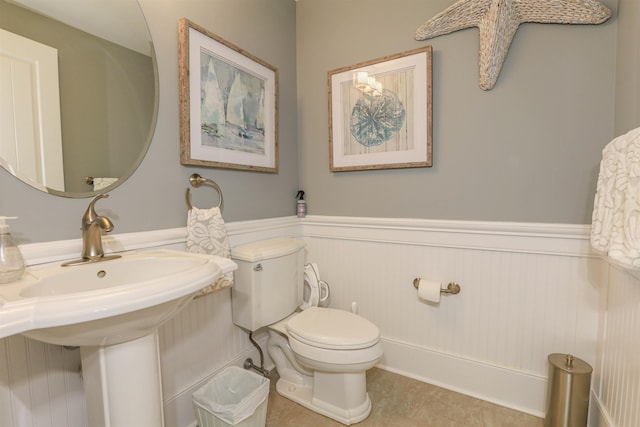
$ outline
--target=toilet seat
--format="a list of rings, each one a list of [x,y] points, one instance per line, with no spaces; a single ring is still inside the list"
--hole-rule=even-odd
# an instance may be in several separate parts
[[[332,372],[359,372],[364,371],[374,366],[383,355],[382,345],[379,341],[371,346],[365,348],[344,350],[328,349],[306,344],[290,336],[288,342],[297,359],[302,365],[314,370],[322,370]]]
[[[327,308],[312,307],[289,319],[285,326],[290,337],[303,344],[321,349],[334,350],[355,350],[369,348],[380,341],[380,332],[376,325],[362,317],[346,311]]]

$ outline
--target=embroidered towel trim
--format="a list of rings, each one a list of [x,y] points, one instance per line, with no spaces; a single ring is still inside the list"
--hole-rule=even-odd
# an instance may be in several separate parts
[[[215,207],[207,209],[193,207],[188,211],[187,226],[187,235],[186,248],[188,252],[194,253],[209,254],[229,258],[231,257],[231,250],[227,231],[219,208]],[[196,297],[202,296],[232,286],[233,282],[233,272],[226,273],[213,283],[200,290]]]
[[[592,218],[591,243],[595,249],[607,255],[623,267],[640,268],[640,127],[624,135],[617,137],[604,148],[600,168]]]

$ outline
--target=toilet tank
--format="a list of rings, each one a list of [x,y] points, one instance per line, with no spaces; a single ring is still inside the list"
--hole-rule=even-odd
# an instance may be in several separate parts
[[[302,297],[304,256],[304,242],[295,238],[279,238],[250,243],[232,248],[232,258],[239,267],[234,273],[234,283],[232,289],[232,315],[234,324],[250,331],[254,331],[283,319],[294,312],[298,306]]]

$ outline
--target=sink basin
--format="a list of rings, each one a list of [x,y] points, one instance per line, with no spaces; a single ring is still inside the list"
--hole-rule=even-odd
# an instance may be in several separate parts
[[[53,296],[113,289],[119,286],[130,286],[150,281],[155,281],[168,275],[184,271],[204,263],[202,258],[180,256],[152,256],[148,253],[143,256],[128,256],[122,259],[101,263],[91,263],[89,268],[78,268],[74,266],[52,269],[50,275],[39,271],[40,280],[25,287],[20,292],[20,296],[24,298]]]
[[[228,259],[215,256],[195,254],[172,250],[161,249],[124,253],[122,257],[113,260],[63,267],[59,263],[30,267],[20,281],[0,286],[0,338],[19,333],[31,338],[51,344],[83,346],[101,346],[121,343],[147,335],[182,309],[192,298],[198,290],[210,284],[221,275],[236,268],[234,263]]]

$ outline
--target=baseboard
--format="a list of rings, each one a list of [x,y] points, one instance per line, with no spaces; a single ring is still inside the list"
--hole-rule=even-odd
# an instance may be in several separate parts
[[[544,417],[546,390],[546,378],[458,357],[390,340],[383,338],[384,357],[377,367],[411,378],[523,412],[539,417]]]
[[[615,424],[609,415],[605,407],[600,400],[596,393],[592,389],[591,391],[588,425],[590,427],[615,427]]]
[[[384,355],[382,361],[377,367],[398,374],[503,406],[539,417],[544,417],[544,410],[546,391],[546,379],[541,377],[450,355],[397,342],[383,338]],[[195,427],[191,399],[191,395],[219,372],[229,366],[241,366],[248,356],[256,360],[257,354],[256,349],[250,348],[224,366],[206,376],[187,389],[164,401],[166,419],[178,421],[175,425],[187,427]],[[590,427],[614,427],[610,424],[590,424]],[[266,337],[261,337],[259,343],[264,349]]]

